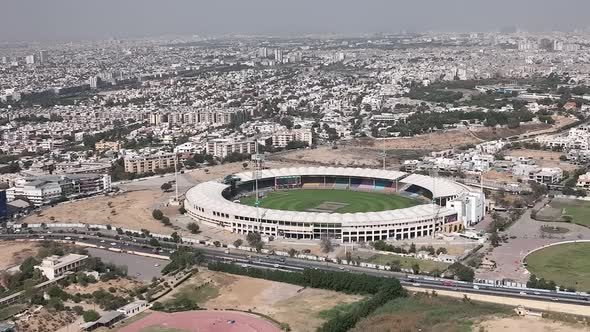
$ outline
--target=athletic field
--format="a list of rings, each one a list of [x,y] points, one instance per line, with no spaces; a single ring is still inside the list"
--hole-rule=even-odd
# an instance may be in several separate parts
[[[565,199],[554,199],[550,204],[552,208],[558,209],[561,216],[569,216],[572,218],[572,222],[578,224],[588,227],[590,227],[590,218],[587,217],[590,216],[590,202],[586,201],[579,200]]]
[[[539,278],[543,278],[555,281],[557,285],[562,285],[568,287],[572,287],[579,291],[590,291],[590,259],[587,257],[590,252],[590,242],[582,242],[578,243],[571,243],[558,245],[545,248],[528,255],[526,259],[528,270]]]
[[[348,190],[318,189],[304,190],[297,190],[270,192],[265,194],[260,200],[260,207],[271,209],[305,212],[342,213],[374,212],[399,209],[413,206],[419,204],[418,201],[395,194],[352,191]],[[254,206],[255,200],[253,196],[241,198],[240,202],[243,204]]]

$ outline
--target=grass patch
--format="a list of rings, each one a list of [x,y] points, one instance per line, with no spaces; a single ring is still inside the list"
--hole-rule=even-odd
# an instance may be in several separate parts
[[[563,216],[571,216],[572,222],[583,226],[590,227],[590,218],[587,217],[590,215],[590,202],[578,200],[562,199],[556,199],[551,202],[552,207],[560,210]]]
[[[590,291],[590,261],[587,256],[590,251],[590,242],[581,242],[579,243],[572,243],[553,246],[537,251],[527,256],[526,261],[528,270],[539,278],[544,278],[547,280],[552,280],[558,284],[581,291]]]
[[[420,271],[426,271],[431,272],[435,270],[442,271],[446,270],[450,264],[441,262],[426,260],[417,259],[412,257],[403,257],[395,255],[375,254],[365,261],[373,264],[385,265],[390,264],[395,264],[394,261],[399,261],[400,267],[402,268],[411,269],[414,264],[418,264],[420,267]]]
[[[26,308],[26,305],[22,304],[14,304],[1,309],[0,310],[0,320],[5,320],[16,314],[20,312]]]
[[[318,317],[319,317],[326,320],[330,320],[335,318],[339,315],[346,315],[352,312],[359,302],[364,300],[359,300],[361,301],[350,303],[341,303],[329,309],[321,311],[318,313]]]
[[[193,285],[187,285],[181,288],[177,294],[173,295],[174,299],[173,301],[182,301],[189,300],[200,304],[204,303],[210,299],[217,297],[219,294],[218,289],[214,287],[209,284],[204,284],[199,286]]]
[[[392,300],[379,308],[368,317],[359,323],[352,331],[356,332],[371,331],[388,331],[392,332],[405,331],[434,331],[438,332],[453,331],[470,331],[476,319],[491,315],[512,315],[512,309],[506,306],[470,301],[465,301],[439,296],[430,296],[423,294],[418,294],[408,298],[400,298]]]
[[[341,213],[374,212],[399,209],[413,206],[420,203],[415,200],[395,194],[391,194],[345,190],[317,189],[303,190],[297,190],[273,192],[267,193],[261,200],[261,207],[272,209],[303,212],[316,208],[327,202],[339,203],[345,205],[330,212]],[[245,197],[240,200],[242,204],[254,206],[255,201],[255,197]]]

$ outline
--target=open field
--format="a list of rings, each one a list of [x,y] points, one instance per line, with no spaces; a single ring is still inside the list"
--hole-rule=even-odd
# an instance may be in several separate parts
[[[251,311],[269,316],[280,322],[289,324],[293,331],[314,331],[326,319],[318,314],[339,304],[345,304],[359,301],[363,297],[324,290],[308,288],[282,283],[209,271],[200,271],[186,282],[185,286],[178,289],[165,296],[162,302],[178,297],[184,287],[195,287],[208,282],[216,291],[207,291],[208,295],[192,291],[188,293],[194,295],[199,301],[199,306],[207,309]]]
[[[2,241],[0,244],[0,252],[2,252],[2,255],[0,255],[0,271],[9,268],[18,264],[22,263],[26,258],[31,257],[36,255],[38,251],[38,243],[27,241]]]
[[[394,262],[399,262],[401,268],[411,269],[414,264],[418,264],[420,268],[420,271],[426,271],[431,272],[435,270],[444,271],[450,264],[446,263],[433,261],[429,260],[424,260],[418,259],[411,257],[403,257],[395,255],[378,254],[369,258],[367,262],[376,264],[385,265],[388,263],[391,264],[395,264]]]
[[[511,307],[469,301],[465,302],[460,300],[438,296],[433,296],[422,294],[418,294],[408,298],[401,298],[390,301],[378,309],[368,317],[358,323],[352,332],[384,332],[421,331],[425,332],[432,331],[440,332],[471,331],[477,320],[492,315],[506,316],[512,314]]]
[[[373,212],[398,209],[413,206],[419,202],[408,198],[393,194],[362,192],[346,190],[316,189],[310,190],[292,190],[288,191],[267,193],[261,200],[261,207],[272,209],[293,211],[324,212],[348,213],[363,212]],[[255,197],[246,197],[242,199],[240,203],[253,206],[255,202]]]
[[[154,208],[158,207],[158,202],[166,199],[170,194],[165,194],[158,188],[155,190],[141,190],[129,192],[112,196],[100,197],[77,201],[70,203],[64,203],[42,210],[40,214],[36,214],[26,217],[22,222],[31,223],[47,223],[51,222],[60,223],[82,223],[109,224],[115,227],[126,227],[138,230],[144,228],[154,232],[161,232],[171,233],[171,229],[164,226],[150,215]]]
[[[556,209],[562,216],[571,216],[574,223],[585,226],[590,227],[590,218],[587,217],[590,215],[590,202],[586,201],[579,200],[565,199],[554,199],[550,204],[550,208]]]
[[[584,242],[579,243],[565,244],[548,247],[535,252],[527,256],[528,270],[539,278],[543,277],[547,280],[553,280],[559,285],[569,287],[573,287],[577,290],[582,291],[590,291],[590,261],[588,258],[588,252],[590,252],[590,243]]]
[[[490,318],[479,323],[471,330],[474,331],[495,332],[500,331],[510,332],[514,331],[525,332],[537,332],[541,331],[546,332],[578,332],[583,331],[588,332],[590,329],[580,324],[568,324],[548,319],[530,316],[525,317],[518,317]]]
[[[522,149],[516,149],[514,150],[509,150],[504,154],[508,156],[519,157],[529,157],[533,159],[539,167],[558,167],[565,171],[571,171],[576,170],[577,166],[567,162],[562,161],[558,158],[564,154],[559,152],[540,150]]]

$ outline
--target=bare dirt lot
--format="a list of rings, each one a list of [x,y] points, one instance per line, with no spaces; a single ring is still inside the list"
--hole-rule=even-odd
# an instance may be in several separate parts
[[[113,196],[101,197],[61,204],[45,209],[39,214],[31,215],[23,220],[27,223],[85,223],[111,225],[114,227],[125,227],[138,230],[144,228],[154,232],[163,233],[161,232],[170,233],[171,229],[163,226],[151,216],[155,204],[170,195],[165,194],[158,188],[155,190],[142,190],[123,193]]]
[[[536,332],[540,331],[547,332],[571,332],[590,331],[589,328],[579,325],[574,325],[537,317],[527,316],[529,317],[517,317],[495,318],[483,321],[474,326],[473,331],[483,331],[490,332],[503,331],[510,332],[514,331],[527,332]]]
[[[576,166],[566,162],[561,161],[559,158],[563,153],[551,151],[538,150],[522,149],[518,149],[514,150],[508,150],[506,153],[507,156],[522,157],[531,157],[539,166],[544,167],[558,167],[564,170],[569,171],[575,170]]]
[[[128,295],[127,291],[130,291],[145,284],[136,280],[129,279],[123,278],[118,279],[110,280],[106,282],[100,281],[95,283],[91,283],[83,287],[76,284],[71,284],[64,290],[72,295],[77,293],[84,294],[90,294],[102,288],[102,289],[107,290],[112,287],[116,290],[112,295],[122,296],[124,297]]]
[[[38,251],[38,243],[33,242],[9,241],[2,241],[0,244],[0,252],[2,252],[2,255],[0,255],[0,270],[4,270],[19,264],[23,262],[26,258],[31,257],[36,255]]]
[[[278,321],[289,324],[293,331],[314,331],[324,320],[317,315],[321,311],[329,309],[341,303],[351,303],[359,300],[363,297],[324,290],[305,288],[289,284],[208,271],[202,271],[189,280],[187,284],[202,284],[210,280],[218,290],[219,295],[200,305],[208,309],[234,309],[247,311],[249,310],[270,316]],[[174,296],[173,292],[166,296]]]

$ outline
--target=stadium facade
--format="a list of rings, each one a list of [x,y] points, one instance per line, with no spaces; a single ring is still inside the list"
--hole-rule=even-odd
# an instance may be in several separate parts
[[[263,170],[255,172],[246,172],[228,176],[222,181],[210,181],[199,184],[187,191],[184,207],[190,217],[205,224],[240,234],[255,232],[280,238],[301,239],[317,239],[327,236],[345,243],[384,240],[401,240],[433,235],[438,232],[448,232],[457,231],[480,221],[485,214],[485,197],[483,192],[473,191],[467,186],[444,179],[396,171],[354,168],[314,167],[301,167]],[[301,212],[277,210],[240,204],[237,198],[255,192],[255,178],[258,178],[258,190],[262,193],[269,191],[301,189],[329,189],[350,190],[398,194],[423,200],[428,203],[406,208],[377,212],[347,213]]]

